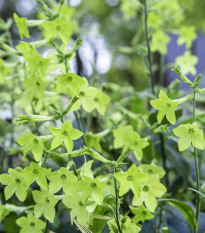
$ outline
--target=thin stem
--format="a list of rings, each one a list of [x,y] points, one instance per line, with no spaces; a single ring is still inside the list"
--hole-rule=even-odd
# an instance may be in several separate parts
[[[151,83],[151,87],[153,95],[155,95],[154,86],[154,74],[152,68],[152,56],[150,46],[149,36],[148,27],[148,17],[147,4],[146,0],[143,0],[144,10],[144,17],[145,31],[145,35],[147,47],[148,53],[148,62],[150,74]]]
[[[118,201],[119,195],[118,191],[116,178],[114,177],[115,194],[115,211],[116,221],[119,232],[120,233],[122,233],[122,230],[120,226],[119,219],[119,208]],[[116,168],[115,171],[116,173]]]
[[[71,155],[69,153],[69,158],[72,163],[73,173],[74,171],[75,176],[79,177],[78,176],[78,175],[75,163],[74,162]]]
[[[197,190],[200,191],[200,179],[199,172],[198,161],[197,152],[197,148],[194,147],[194,156],[195,168],[196,176],[197,186]],[[193,91],[193,123],[197,122],[196,121],[196,93],[194,89]],[[195,194],[197,195],[196,206],[196,219],[198,223],[198,219],[200,208],[200,199],[199,194]]]

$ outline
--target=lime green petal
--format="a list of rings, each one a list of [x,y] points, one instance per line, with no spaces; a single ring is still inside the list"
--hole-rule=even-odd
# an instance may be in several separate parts
[[[23,227],[27,222],[27,218],[25,217],[21,217],[17,219],[16,222],[18,226]]]
[[[51,149],[54,149],[61,145],[63,140],[63,136],[60,134],[59,134],[56,136],[55,137],[52,142],[51,145]]]
[[[126,183],[121,183],[119,191],[119,196],[122,196],[127,193],[130,189],[130,184]]]
[[[148,209],[149,210],[151,211],[149,212],[154,212],[157,206],[157,201],[155,197],[150,193],[149,193],[145,201],[145,204]]]
[[[61,129],[56,128],[52,127],[48,127],[49,131],[54,135],[59,135],[57,134],[61,133]]]
[[[160,90],[159,97],[162,101],[167,102],[169,102],[170,99],[169,98],[165,93],[164,91]]]
[[[160,124],[166,113],[166,108],[164,108],[160,110],[157,115],[157,119],[159,124]]]
[[[174,110],[171,108],[169,108],[166,113],[167,120],[172,124],[174,125],[176,122],[176,118]]]
[[[197,148],[203,150],[204,150],[205,144],[203,132],[203,130],[196,130],[196,131],[193,136],[192,139],[192,145]]]
[[[155,99],[157,100],[151,100],[150,103],[152,107],[158,110],[160,110],[164,105],[163,101],[159,99]]]
[[[48,184],[47,186],[47,180],[45,176],[45,174],[39,173],[37,177],[36,176],[36,181],[39,186],[44,189],[47,189]]]
[[[34,213],[37,218],[40,218],[38,217],[42,216],[43,213],[45,209],[46,205],[45,201],[44,203],[37,203],[34,207]]]
[[[1,174],[0,177],[0,183],[4,184],[2,185],[7,185],[13,181],[13,177],[11,175],[7,174]]]
[[[6,200],[7,200],[15,193],[16,189],[16,187],[12,184],[10,184],[4,188],[4,192]]]
[[[187,124],[185,125],[181,125],[174,129],[173,130],[174,133],[177,137],[181,137],[185,135],[188,129],[188,125]]]
[[[188,132],[187,134],[180,138],[178,142],[179,151],[183,151],[190,147],[191,145],[191,136]]]
[[[69,131],[70,131],[74,128],[73,127],[70,121],[68,119],[67,121],[63,123],[61,127],[62,131],[64,130]]]
[[[51,181],[49,184],[49,193],[54,194],[52,193],[57,193],[61,188],[62,187],[62,183],[61,180],[54,180],[56,181]]]
[[[39,190],[36,190],[32,191],[33,198],[36,203],[40,203],[44,202],[44,196]]]
[[[90,97],[84,97],[82,100],[82,106],[86,112],[87,111],[89,113],[94,110],[95,106],[94,105],[93,99]]]
[[[32,137],[31,137],[28,135],[25,134],[20,136],[15,140],[17,141],[19,145],[23,146],[27,144],[30,144],[32,141]]]
[[[37,143],[39,144],[33,146],[32,151],[33,154],[35,159],[37,162],[40,161],[41,157],[42,159],[43,151],[43,145],[41,143]]]
[[[70,136],[72,140],[76,140],[80,138],[83,134],[80,130],[74,129],[72,129],[69,133]]]
[[[23,186],[22,186],[18,187],[18,188],[16,192],[16,195],[18,199],[22,202],[26,199],[27,193],[27,192]]]
[[[150,192],[153,196],[157,197],[161,197],[167,190],[164,185],[163,185],[160,183],[155,183],[153,184],[152,184],[150,188]]]
[[[68,153],[71,153],[73,149],[74,144],[73,143],[72,138],[71,140],[70,136],[64,136],[64,140],[63,138],[64,142],[64,143]]]
[[[44,215],[45,218],[52,223],[53,223],[55,216],[55,209],[51,204],[47,204],[45,208]]]

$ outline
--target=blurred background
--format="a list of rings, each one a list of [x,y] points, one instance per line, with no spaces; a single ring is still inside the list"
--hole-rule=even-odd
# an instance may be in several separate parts
[[[97,75],[102,83],[105,78],[107,81],[116,82],[122,84],[131,84],[138,90],[142,90],[149,85],[144,59],[145,51],[139,45],[142,40],[144,32],[141,13],[137,13],[138,6],[134,0],[71,0],[66,2],[75,10],[74,17],[79,21],[76,27],[80,27],[80,35],[75,35],[83,37],[84,42],[79,50],[73,65],[75,71],[83,76],[91,77]],[[190,28],[194,27],[194,32],[196,32],[196,36],[192,38],[191,32],[185,32],[190,34],[190,39],[192,43],[190,50],[198,59],[195,63],[196,71],[190,72],[193,74],[187,74],[191,77],[197,73],[204,74],[205,70],[204,60],[205,48],[205,24],[204,19],[205,1],[201,0],[183,0],[179,1],[181,9],[177,9],[174,5],[176,1],[171,1],[165,3],[163,7],[167,5],[170,9],[160,9],[164,11],[161,19],[167,18],[169,25],[162,25],[161,30],[166,32],[169,37],[166,44],[159,45],[161,48],[154,49],[155,75],[156,82],[158,82],[161,74],[163,77],[163,85],[167,85],[176,77],[173,73],[169,71],[176,63],[176,57],[184,54],[186,47],[186,42],[180,45],[177,42],[180,32],[178,32],[182,25]],[[15,11],[19,16],[26,17],[30,19],[37,19],[37,14],[38,4],[33,0],[0,0],[0,16],[6,21],[12,18]],[[18,44],[19,38],[17,27],[13,24],[12,29],[12,38],[14,45]],[[39,32],[32,28],[31,32],[31,38],[27,41],[36,40],[39,36]],[[164,72],[160,73],[158,64],[161,62],[168,65]],[[189,67],[191,58],[184,59]],[[167,47],[166,51],[162,52],[163,45]],[[160,43],[160,37],[155,39]],[[153,4],[158,1],[149,1]],[[183,14],[183,19],[180,18]],[[167,1],[161,1],[162,3]]]

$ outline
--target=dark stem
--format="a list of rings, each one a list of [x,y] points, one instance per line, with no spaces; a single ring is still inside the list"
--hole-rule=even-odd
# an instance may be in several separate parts
[[[146,0],[143,0],[144,10],[144,17],[145,31],[145,35],[147,47],[148,53],[148,62],[150,74],[151,84],[152,94],[155,95],[154,86],[154,74],[152,68],[152,56],[150,46],[149,36],[148,25],[148,17],[147,4]]]
[[[166,164],[166,155],[164,143],[164,137],[162,133],[160,133],[160,141],[161,141],[160,145],[161,149],[162,163],[164,169],[166,173],[164,178],[165,180],[165,184],[168,188],[169,185],[168,172]]]
[[[197,148],[194,147],[194,156],[195,168],[196,176],[197,186],[197,190],[200,191],[200,183],[199,185],[200,181],[199,170],[198,161],[197,152]],[[196,100],[195,96],[196,94],[194,89],[193,91],[193,123],[197,122],[196,121]],[[195,195],[197,195],[196,206],[196,218],[198,224],[198,219],[200,208],[200,198],[198,193]]]
[[[118,191],[116,178],[114,177],[115,194],[115,211],[116,221],[119,232],[120,233],[122,233],[121,226],[120,228],[119,215],[119,207],[118,203],[119,195]],[[114,171],[116,172],[116,168]]]

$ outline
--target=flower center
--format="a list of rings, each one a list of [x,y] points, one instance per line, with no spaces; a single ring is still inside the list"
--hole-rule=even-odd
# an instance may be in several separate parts
[[[15,181],[17,183],[21,183],[20,179],[16,178]]]
[[[80,201],[78,202],[79,206],[83,207],[84,205],[82,201]]]
[[[93,182],[89,185],[93,188],[96,188],[97,186],[98,185],[94,182]]]
[[[128,177],[127,175],[127,180],[130,181],[134,180],[133,179],[133,176],[129,175]]]
[[[66,175],[65,174],[61,174],[60,178],[62,179],[66,179]]]
[[[46,203],[50,203],[50,202],[48,198],[45,198]]]
[[[146,211],[142,211],[142,214],[145,215],[147,214]]]
[[[190,134],[194,133],[194,129],[193,128],[189,128],[188,131],[188,133],[192,133]]]
[[[33,169],[33,173],[36,174],[40,173],[39,172],[37,169]]]
[[[61,28],[58,24],[58,27],[57,25],[55,29],[58,31],[62,30],[61,29]]]
[[[145,192],[148,192],[149,190],[149,186],[145,185],[142,190]]]
[[[31,221],[30,226],[34,227],[36,225],[34,224],[36,223],[32,222]]]
[[[153,170],[152,169],[148,169],[148,173],[153,173]]]
[[[62,135],[68,135],[68,131],[64,130],[63,132],[62,130]]]
[[[94,101],[97,102],[98,102],[99,99],[98,98],[94,98]]]
[[[167,108],[170,108],[172,106],[170,105],[172,104],[168,103],[166,104]]]
[[[35,144],[38,144],[39,140],[38,142],[38,139],[34,138],[33,141]]]
[[[85,92],[81,92],[78,94],[82,97],[85,96]]]
[[[37,84],[35,85],[40,86],[40,83],[38,82],[35,83]]]
[[[72,81],[73,78],[70,76],[68,78],[67,76],[67,81]]]

